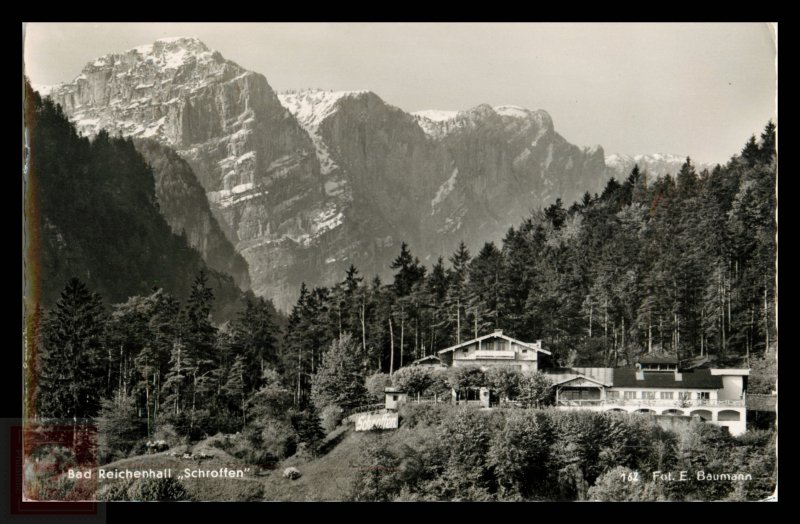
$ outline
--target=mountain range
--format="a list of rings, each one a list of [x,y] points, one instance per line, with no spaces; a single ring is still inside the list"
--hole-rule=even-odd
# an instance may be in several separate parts
[[[479,105],[461,112],[433,111],[407,112],[388,103],[371,91],[336,92],[317,90],[275,92],[263,75],[244,69],[193,37],[168,38],[92,61],[73,81],[41,91],[60,105],[82,133],[91,137],[102,129],[131,138],[153,168],[160,210],[175,232],[182,232],[212,268],[231,274],[239,286],[266,297],[286,311],[295,302],[300,284],[328,285],[341,279],[345,268],[353,263],[366,275],[389,276],[391,262],[405,240],[426,263],[450,254],[462,239],[473,252],[487,241],[497,241],[534,210],[551,204],[559,197],[566,203],[600,190],[610,176],[625,177],[634,163],[646,160],[622,155],[606,156],[601,146],[584,148],[571,144],[557,133],[549,113],[512,106]],[[649,158],[646,168],[656,175],[679,170],[678,157],[665,157],[661,163]]]

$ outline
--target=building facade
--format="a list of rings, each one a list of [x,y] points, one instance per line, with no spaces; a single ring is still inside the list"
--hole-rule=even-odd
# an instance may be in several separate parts
[[[557,409],[581,409],[678,416],[696,416],[707,422],[726,427],[732,435],[740,435],[746,431],[746,377],[750,374],[748,369],[679,369],[677,361],[653,365],[640,361],[635,368],[582,368],[545,370],[553,382]]]
[[[561,409],[579,409],[673,416],[696,416],[707,422],[726,427],[733,436],[746,432],[746,392],[748,369],[682,369],[674,356],[642,356],[633,367],[602,368],[598,367],[556,368],[542,366],[543,357],[552,353],[542,348],[541,341],[530,343],[514,339],[497,330],[491,334],[476,338],[438,351],[438,357],[427,357],[414,364],[444,367],[477,366],[484,370],[491,367],[506,366],[525,372],[543,371],[553,382],[556,408]],[[401,398],[396,391],[391,391],[393,406]]]
[[[493,333],[440,350],[438,354],[441,364],[446,367],[477,366],[484,369],[495,366],[508,366],[521,371],[533,372],[539,369],[540,355],[551,355],[549,351],[543,349],[540,340],[533,343],[523,342],[503,334],[502,330],[495,330]]]

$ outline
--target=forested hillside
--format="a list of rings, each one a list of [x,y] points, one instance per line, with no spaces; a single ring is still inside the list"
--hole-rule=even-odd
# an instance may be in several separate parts
[[[776,256],[776,171],[775,126],[769,122],[758,140],[754,137],[725,165],[697,172],[688,158],[677,174],[654,178],[634,168],[624,181],[610,180],[602,192],[566,206],[559,201],[509,230],[499,246],[489,242],[477,253],[470,253],[463,245],[445,261],[441,258],[431,267],[424,267],[406,243],[392,265],[395,271],[393,283],[364,279],[353,266],[337,286],[303,290],[290,318],[285,348],[287,380],[293,379],[301,393],[310,391],[310,379],[321,361],[323,348],[342,333],[351,332],[368,369],[390,371],[437,350],[498,328],[516,338],[531,341],[541,339],[559,365],[608,366],[631,364],[635,356],[643,352],[670,352],[684,359],[705,356],[718,363],[740,364],[742,359],[762,355],[775,344]]]
[[[303,449],[316,455],[325,431],[336,427],[344,409],[376,401],[386,377],[374,373],[392,372],[425,355],[496,328],[522,340],[542,340],[557,365],[626,365],[642,352],[676,353],[682,358],[706,356],[718,363],[762,356],[776,344],[775,316],[776,194],[775,128],[771,123],[725,166],[697,173],[688,159],[678,174],[652,180],[635,168],[623,182],[611,180],[603,191],[566,207],[559,201],[509,230],[500,246],[488,243],[474,255],[464,246],[427,268],[405,243],[393,263],[393,282],[365,279],[353,265],[335,287],[303,288],[288,320],[277,314],[268,299],[243,299],[230,278],[205,270],[200,256],[171,231],[156,207],[152,172],[128,139],[114,139],[101,132],[92,142],[77,135],[58,107],[29,91],[32,153],[28,207],[30,240],[39,239],[38,250],[28,252],[42,286],[41,308],[29,311],[27,362],[37,380],[28,380],[28,414],[43,419],[94,419],[100,429],[102,462],[144,452],[147,438],[195,440],[209,434],[241,432],[228,451],[251,464],[271,464]],[[228,311],[225,322],[212,311]]]
[[[79,277],[107,303],[121,302],[134,295],[161,288],[181,299],[189,297],[193,275],[206,266],[199,253],[190,247],[185,237],[175,236],[159,210],[153,173],[130,139],[114,138],[102,131],[92,140],[79,136],[60,108],[48,99],[43,99],[27,86],[27,123],[30,135],[30,169],[27,180],[26,224],[30,250],[27,254],[29,284],[36,284],[41,294],[39,303],[46,308],[52,308],[70,277]],[[207,275],[217,297],[214,314],[217,319],[233,318],[242,295],[230,276],[209,269]]]

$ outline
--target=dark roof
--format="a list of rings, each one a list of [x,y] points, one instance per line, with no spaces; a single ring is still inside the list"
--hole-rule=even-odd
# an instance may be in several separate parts
[[[434,355],[430,355],[416,360],[412,363],[412,365],[429,362],[430,361],[441,362],[440,358]]]
[[[678,357],[671,355],[642,355],[636,360],[640,363],[651,364],[678,364]]]
[[[643,372],[644,380],[637,380],[637,370],[633,368],[615,368],[613,375],[613,387],[620,387],[672,388],[679,389],[719,389],[723,388],[721,376],[711,374],[709,369],[686,370],[680,373],[682,377],[681,381],[675,381],[675,373],[669,372]]]
[[[574,367],[572,368],[547,368],[540,370],[544,373],[548,375],[555,384],[562,383],[571,380],[580,376],[599,382],[609,386],[613,383],[613,378],[614,368],[582,367]]]

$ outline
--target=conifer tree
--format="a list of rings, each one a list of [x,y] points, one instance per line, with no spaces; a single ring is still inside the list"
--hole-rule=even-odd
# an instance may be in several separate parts
[[[67,283],[53,310],[48,312],[43,323],[39,384],[38,413],[40,417],[70,420],[77,427],[78,421],[96,416],[100,408],[101,395],[104,385],[104,367],[103,335],[105,315],[100,297],[91,291],[77,278],[72,278]]]

